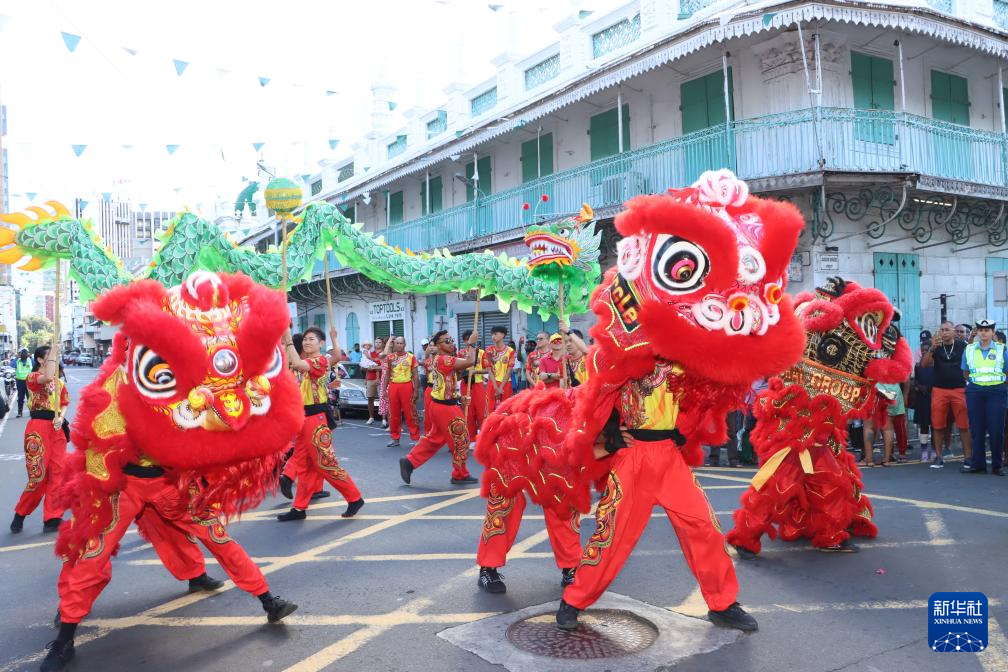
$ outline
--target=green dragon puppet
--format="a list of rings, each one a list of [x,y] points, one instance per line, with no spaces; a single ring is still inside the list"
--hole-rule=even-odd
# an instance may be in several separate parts
[[[160,244],[149,266],[134,277],[103,242],[91,221],[75,219],[61,204],[49,200],[51,211],[34,205],[25,212],[0,215],[0,220],[17,228],[0,228],[0,263],[17,264],[23,270],[36,270],[52,258],[69,258],[70,272],[84,290],[84,299],[139,278],[155,279],[167,287],[181,284],[192,271],[243,272],[258,283],[278,289],[282,282],[282,258],[278,248],[264,253],[237,244],[211,222],[188,212],[178,215],[160,237]],[[487,252],[452,255],[446,248],[420,253],[387,244],[382,236],[363,231],[363,224],[350,222],[333,206],[326,203],[307,204],[287,241],[288,284],[311,278],[315,263],[331,248],[340,263],[398,292],[424,294],[478,290],[483,295],[495,295],[504,310],[513,300],[525,313],[536,309],[545,318],[558,311],[557,281],[532,276],[528,260]],[[530,227],[526,241],[537,241],[531,260],[544,249],[566,255],[573,273],[565,276],[566,314],[586,312],[590,291],[600,281],[599,252],[601,237],[584,217],[591,209],[583,209],[579,216],[552,223]]]

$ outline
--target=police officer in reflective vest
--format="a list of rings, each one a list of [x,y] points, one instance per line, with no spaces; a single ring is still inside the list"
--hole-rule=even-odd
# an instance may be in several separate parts
[[[27,397],[28,391],[26,382],[29,374],[32,372],[33,364],[27,349],[21,349],[19,356],[14,362],[15,372],[16,387],[18,395],[18,408],[17,417],[22,417],[24,404]]]
[[[1006,382],[1008,371],[1008,361],[1005,345],[993,341],[995,323],[986,319],[976,323],[977,341],[968,345],[964,351],[961,367],[967,380],[966,401],[973,444],[972,459],[959,470],[963,473],[986,473],[986,438],[989,434],[992,474],[1002,476],[1002,453],[1005,425],[1005,409],[1008,402],[1008,386]]]

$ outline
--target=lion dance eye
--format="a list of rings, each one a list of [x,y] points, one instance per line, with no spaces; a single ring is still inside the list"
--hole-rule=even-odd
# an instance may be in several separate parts
[[[780,285],[775,283],[770,283],[766,285],[764,292],[764,296],[768,302],[775,305],[780,303],[783,297],[783,291]]]
[[[710,269],[710,262],[704,250],[693,242],[674,236],[662,236],[656,241],[653,255],[652,268],[654,278],[659,287],[671,293],[682,294],[693,292],[701,287]]]
[[[267,378],[273,378],[281,373],[283,366],[283,358],[282,353],[279,347],[275,348],[274,357],[269,366],[264,374]]]
[[[136,346],[133,357],[133,377],[136,386],[141,393],[150,398],[161,399],[172,397],[176,392],[176,381],[174,372],[165,360],[147,346]]]

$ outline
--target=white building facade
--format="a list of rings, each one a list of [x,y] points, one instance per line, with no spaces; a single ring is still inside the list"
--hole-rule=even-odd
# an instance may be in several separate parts
[[[497,77],[474,86],[450,86],[439,109],[411,113],[406,127],[356,143],[353,156],[311,178],[313,196],[335,204],[393,245],[414,250],[447,247],[454,252],[492,250],[523,256],[521,237],[533,214],[521,206],[549,194],[552,217],[575,213],[583,200],[595,207],[603,237],[603,265],[611,264],[615,240],[611,219],[628,197],[689,185],[703,170],[730,167],[761,196],[790,200],[808,222],[791,265],[789,291],[809,290],[833,274],[884,290],[902,313],[901,327],[914,345],[920,329],[934,330],[943,317],[966,323],[985,317],[1008,323],[1004,292],[1008,267],[1008,138],[1005,121],[1008,2],[1001,0],[769,1],[751,5],[703,0],[635,0],[606,15],[581,15],[557,24],[560,41],[527,57],[499,56]],[[334,272],[336,320],[343,347],[391,332],[404,334],[412,348],[439,326],[458,332],[471,322],[472,295],[401,296],[345,268]],[[325,291],[317,277],[290,292],[299,309],[300,327],[325,324]],[[486,325],[507,323],[515,341],[544,327],[536,316],[500,311],[489,301]]]

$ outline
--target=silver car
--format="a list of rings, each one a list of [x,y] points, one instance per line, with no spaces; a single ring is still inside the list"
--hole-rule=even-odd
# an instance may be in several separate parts
[[[341,362],[336,366],[341,383],[339,390],[339,405],[341,413],[348,411],[360,411],[366,413],[367,408],[365,373],[358,363],[348,362]]]

